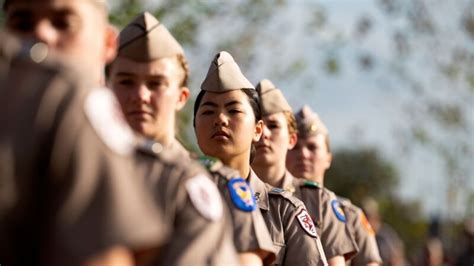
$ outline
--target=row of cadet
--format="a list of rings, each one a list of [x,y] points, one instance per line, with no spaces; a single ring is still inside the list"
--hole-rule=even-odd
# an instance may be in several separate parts
[[[332,164],[328,131],[317,115],[307,106],[295,114],[280,91],[268,80],[263,80],[253,87],[229,53],[220,51],[213,59],[195,102],[193,124],[198,144],[204,156],[197,157],[188,152],[175,138],[176,113],[182,109],[191,93],[186,85],[189,71],[183,49],[163,25],[148,12],[140,14],[116,36],[107,21],[106,1],[94,0],[75,1],[55,0],[34,1],[10,0],[4,3],[7,33],[1,33],[0,69],[0,263],[6,265],[333,265],[373,265],[382,263],[373,229],[362,210],[324,187],[324,173]]]

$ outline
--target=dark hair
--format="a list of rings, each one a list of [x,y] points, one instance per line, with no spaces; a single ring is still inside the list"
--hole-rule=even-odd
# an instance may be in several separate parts
[[[255,122],[257,122],[262,119],[262,112],[260,106],[260,99],[258,94],[256,90],[252,89],[239,89],[245,94],[246,94],[249,100],[249,103],[252,108],[255,118]],[[193,125],[195,128],[195,121],[197,112],[200,104],[204,95],[205,95],[206,91],[202,90],[201,90],[197,96],[194,104],[193,121]]]

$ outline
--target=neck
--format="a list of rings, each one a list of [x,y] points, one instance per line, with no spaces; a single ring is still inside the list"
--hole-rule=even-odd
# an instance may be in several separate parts
[[[282,181],[286,171],[285,162],[283,161],[284,162],[279,162],[274,164],[264,165],[258,164],[252,165],[252,168],[259,177],[261,179],[266,183],[267,183],[275,187],[281,187],[282,185]]]
[[[248,156],[243,156],[235,157],[230,160],[225,160],[221,159],[224,164],[225,165],[238,171],[239,171],[240,175],[243,179],[247,179],[250,173],[249,156],[251,155],[246,155]]]
[[[316,176],[309,179],[318,183],[322,186],[324,186],[324,175],[320,175]]]
[[[174,141],[175,137],[175,132],[174,123],[172,123],[166,127],[161,128],[163,129],[167,128],[168,129],[163,132],[158,132],[157,137],[156,135],[155,140],[159,142],[165,147],[170,147]],[[172,119],[170,120],[174,122],[174,119]]]

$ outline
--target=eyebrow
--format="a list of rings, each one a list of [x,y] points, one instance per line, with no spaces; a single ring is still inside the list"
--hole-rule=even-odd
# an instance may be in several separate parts
[[[201,106],[207,106],[214,107],[218,107],[218,105],[216,103],[207,101],[207,102],[202,103]]]
[[[225,104],[224,106],[226,107],[237,104],[243,104],[241,102],[234,100],[235,101],[231,101]]]

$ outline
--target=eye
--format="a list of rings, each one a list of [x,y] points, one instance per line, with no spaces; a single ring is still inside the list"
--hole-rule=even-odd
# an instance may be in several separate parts
[[[210,110],[205,110],[201,112],[201,115],[209,115],[214,114],[214,111]]]
[[[120,79],[118,82],[119,85],[130,87],[134,85],[135,85],[135,81],[131,79]]]
[[[232,114],[237,114],[242,113],[242,111],[238,109],[233,109],[229,110],[229,113]]]
[[[267,123],[267,128],[272,129],[276,129],[280,128],[280,125],[276,123],[269,123],[268,125]]]
[[[32,17],[32,14],[27,13],[29,14],[22,14],[24,15],[19,14],[15,14],[11,16],[8,20],[8,28],[13,31],[27,33],[33,31],[35,27],[35,21]]]
[[[51,23],[55,29],[56,28],[59,31],[63,31],[72,32],[76,31],[79,27],[80,25],[80,21],[79,17],[73,14],[68,11],[61,11],[57,13],[56,13],[52,19],[51,18]]]

